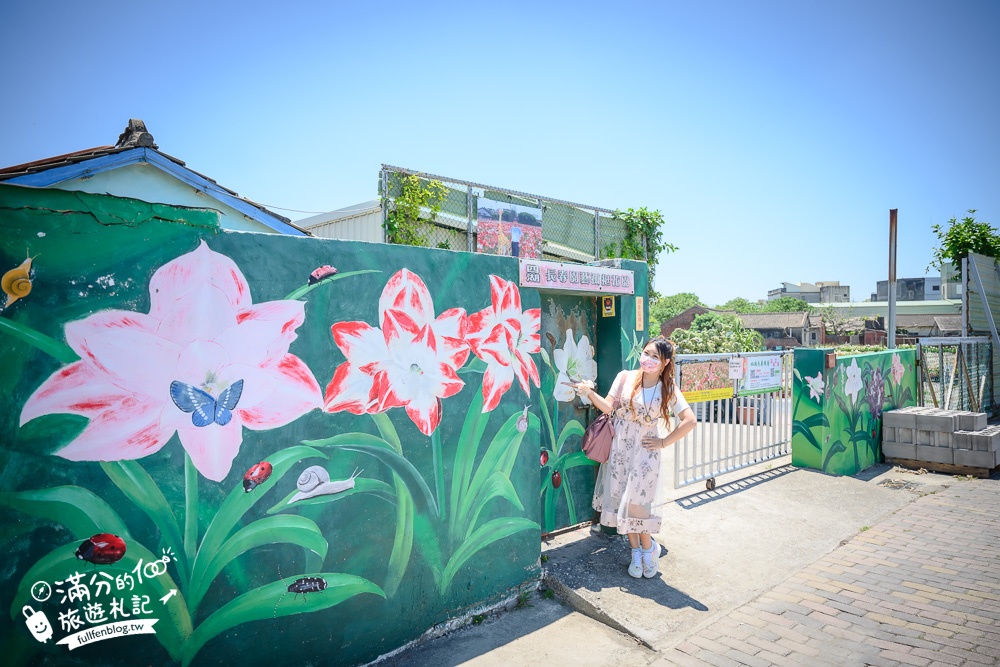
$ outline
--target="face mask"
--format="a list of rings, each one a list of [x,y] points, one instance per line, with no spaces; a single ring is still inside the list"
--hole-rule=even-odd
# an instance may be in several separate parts
[[[648,372],[655,372],[659,370],[660,366],[660,361],[646,354],[641,354],[639,364],[642,370]]]

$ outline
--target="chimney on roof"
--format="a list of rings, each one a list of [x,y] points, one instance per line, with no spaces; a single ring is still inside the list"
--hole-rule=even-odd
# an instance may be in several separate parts
[[[159,147],[154,143],[153,136],[148,132],[144,123],[141,119],[130,119],[127,126],[124,131],[119,137],[115,147],[118,148],[127,148],[144,147],[156,149]]]

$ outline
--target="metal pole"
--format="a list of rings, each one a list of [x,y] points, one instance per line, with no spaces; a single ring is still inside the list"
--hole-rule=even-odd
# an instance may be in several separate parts
[[[389,199],[388,182],[388,174],[387,170],[383,168],[381,171],[382,199],[381,205],[382,229],[383,243],[388,243],[386,224],[388,212]]]
[[[897,209],[889,209],[889,256],[888,279],[888,320],[886,325],[887,331],[887,349],[895,349],[896,345],[896,260],[897,238]]]
[[[962,328],[961,333],[962,337],[968,337],[968,292],[969,282],[968,257],[961,259],[961,275],[960,275],[962,294]]]
[[[474,212],[472,186],[467,186],[467,248],[469,252],[473,252],[476,250],[474,242],[474,237],[475,231],[474,224],[477,216],[474,216]]]
[[[594,213],[594,257],[595,261],[600,260],[600,236],[599,211],[595,210]]]

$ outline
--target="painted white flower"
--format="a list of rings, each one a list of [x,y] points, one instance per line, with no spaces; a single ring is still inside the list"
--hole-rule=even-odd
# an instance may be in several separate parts
[[[594,350],[587,336],[582,336],[579,342],[574,342],[574,336],[572,330],[568,328],[563,348],[554,350],[553,358],[556,368],[559,372],[552,395],[557,401],[568,402],[573,400],[575,393],[572,388],[562,383],[597,380],[597,365],[594,359]],[[591,403],[586,397],[580,398],[585,405]]]
[[[864,386],[861,376],[861,370],[857,364],[856,357],[850,365],[845,368],[846,376],[845,389],[845,393],[851,396],[852,406],[856,401],[858,393],[862,391]]]
[[[899,384],[904,374],[905,370],[901,362],[898,354],[893,354],[891,364],[891,374],[896,384]]]
[[[805,376],[805,381],[809,387],[810,399],[817,400],[823,395],[825,386],[822,374],[822,371],[819,371],[816,377]]]

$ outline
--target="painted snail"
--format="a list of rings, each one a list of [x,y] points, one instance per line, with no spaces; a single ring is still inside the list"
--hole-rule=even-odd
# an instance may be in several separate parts
[[[298,491],[288,502],[291,503],[319,496],[340,493],[355,487],[355,478],[363,471],[356,469],[350,478],[346,480],[331,481],[328,471],[321,465],[307,467],[300,475],[296,484]]]
[[[7,297],[4,306],[5,309],[9,307],[16,301],[29,295],[32,288],[32,263],[34,258],[29,256],[17,267],[6,272],[0,280],[0,286]]]

